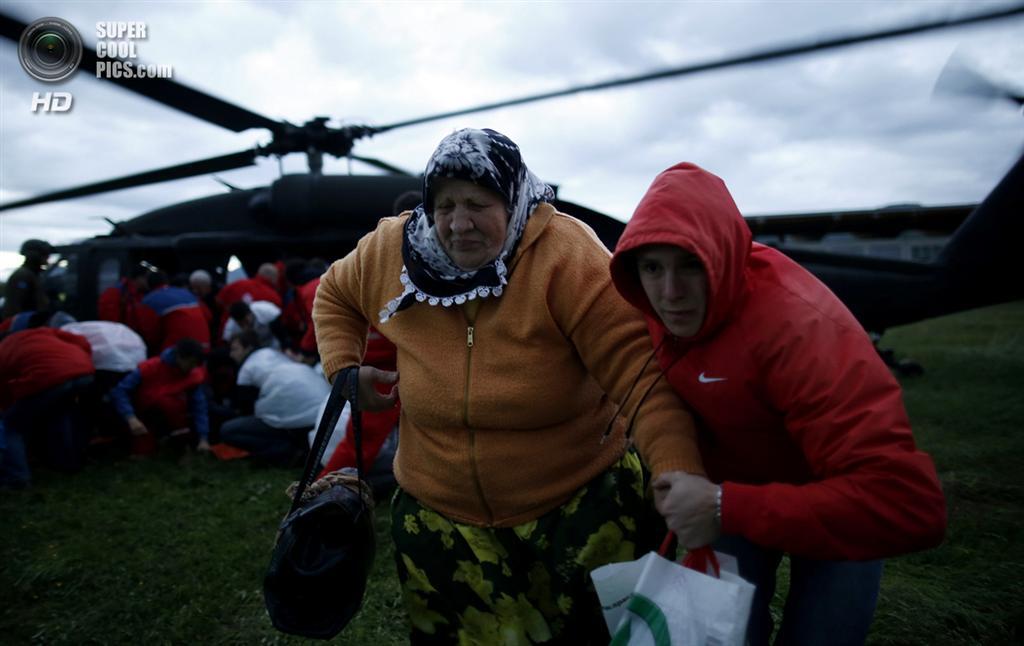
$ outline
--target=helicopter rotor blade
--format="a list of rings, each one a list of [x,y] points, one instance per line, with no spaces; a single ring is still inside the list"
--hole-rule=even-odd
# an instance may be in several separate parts
[[[933,97],[944,96],[952,96],[969,97],[981,100],[1000,100],[1007,99],[1015,103],[1019,106],[1024,105],[1024,97],[1010,89],[993,81],[971,66],[962,56],[955,52],[948,60],[933,87]]]
[[[246,151],[185,163],[105,181],[79,186],[0,205],[0,211],[32,205],[78,197],[109,191],[230,170],[254,165],[259,152],[256,148]]]
[[[394,175],[407,176],[414,176],[414,174],[406,170],[374,158],[369,158],[356,155],[347,155],[352,159],[354,159],[375,167]]]
[[[1017,5],[1005,9],[958,18],[945,19],[905,26],[871,33],[820,40],[672,68],[639,75],[619,78],[543,93],[412,119],[374,128],[374,134],[400,128],[458,116],[540,101],[585,92],[619,87],[752,63],[768,61],[873,41],[1011,17],[1024,14],[1024,5]]]
[[[100,80],[108,82],[213,124],[238,132],[253,128],[264,128],[276,133],[284,128],[285,123],[276,121],[168,78],[113,78],[97,73],[98,56],[94,50],[83,45],[83,52],[80,69]],[[28,24],[0,12],[0,35],[17,44]]]

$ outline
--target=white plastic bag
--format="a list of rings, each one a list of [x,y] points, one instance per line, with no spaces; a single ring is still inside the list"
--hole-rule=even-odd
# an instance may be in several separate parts
[[[146,347],[142,338],[132,329],[122,323],[106,321],[84,321],[68,323],[62,326],[62,330],[83,336],[89,341],[92,350],[91,355],[96,369],[117,372],[129,372],[135,369],[137,365],[146,359]]]
[[[755,587],[733,572],[721,571],[719,578],[679,565],[652,552],[635,561],[605,565],[594,570],[591,574],[611,634],[613,646],[640,645],[667,646],[673,644],[692,646],[743,646]]]

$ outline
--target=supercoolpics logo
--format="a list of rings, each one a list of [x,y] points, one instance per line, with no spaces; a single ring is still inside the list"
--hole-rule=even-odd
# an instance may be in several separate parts
[[[137,43],[148,38],[147,26],[144,22],[134,21],[106,21],[96,23],[96,33],[98,40],[96,51],[97,62],[95,72],[97,78],[117,79],[173,78],[173,68],[168,65],[142,64],[137,61]]]
[[[76,28],[67,21],[56,17],[47,17],[36,20],[25,28],[19,40],[19,61],[26,72],[37,80],[49,83],[55,83],[66,80],[80,67],[85,51],[82,39]],[[129,79],[172,78],[173,71],[170,65],[147,65],[137,62],[137,42],[148,38],[146,23],[138,21],[103,21],[96,23],[97,46],[95,53],[90,51],[86,61],[95,60],[95,76],[100,79]],[[65,113],[71,109],[73,102],[71,92],[32,92],[31,111],[35,113]]]

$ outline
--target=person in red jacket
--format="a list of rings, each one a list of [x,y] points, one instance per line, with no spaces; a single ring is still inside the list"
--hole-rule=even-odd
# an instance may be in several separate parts
[[[65,471],[76,471],[82,466],[88,431],[79,395],[92,383],[94,372],[90,345],[84,337],[57,329],[38,327],[6,334],[0,342],[0,433],[3,439],[0,455],[0,487],[25,488],[31,483],[25,443],[39,447],[50,465]]]
[[[221,310],[221,316],[217,338],[222,338],[224,328],[229,317],[229,311],[232,304],[241,301],[248,303],[259,301],[269,301],[279,308],[283,308],[282,296],[277,292],[278,276],[278,269],[273,263],[265,263],[260,265],[254,278],[244,278],[227,284],[217,293],[216,301]]]
[[[749,644],[767,644],[774,628],[768,606],[775,591],[775,571],[784,553],[791,558],[790,588],[776,644],[863,644],[876,606],[883,559],[940,544],[946,525],[945,501],[932,460],[916,448],[899,387],[854,316],[821,282],[780,252],[752,241],[751,234],[722,180],[693,164],[681,163],[660,174],[643,197],[619,241],[610,266],[614,282],[623,297],[645,314],[662,373],[698,418],[702,455],[710,480],[678,472],[654,481],[656,505],[671,529],[693,528],[718,550],[737,556],[741,576],[757,585],[748,632]]]
[[[157,447],[154,434],[175,436],[188,433],[190,420],[198,439],[197,450],[204,452],[210,450],[208,404],[203,384],[206,379],[203,348],[197,340],[186,338],[178,341],[173,347],[165,349],[160,356],[149,358],[128,374],[110,392],[111,399],[133,437],[132,454],[141,455],[153,453]]]
[[[283,307],[281,297],[277,290],[278,271],[276,265],[269,263],[265,263],[259,266],[257,274],[254,278],[248,278],[237,280],[226,285],[217,293],[217,301],[225,312],[234,302],[242,301],[251,302],[261,300],[272,302],[279,307]]]
[[[160,352],[174,346],[179,340],[187,338],[197,340],[207,352],[210,347],[210,326],[195,294],[184,288],[169,285],[166,273],[158,271],[149,275],[149,291],[142,301],[142,309],[156,313],[159,327],[139,332],[153,351]]]
[[[375,492],[385,493],[394,485],[393,468],[393,451],[390,461],[377,467],[375,462],[392,433],[396,434],[401,408],[400,399],[394,407],[385,411],[373,412],[363,411],[362,416],[362,440],[363,464]],[[397,347],[371,326],[368,336],[367,346],[362,365],[369,365],[385,371],[397,371]],[[345,468],[355,468],[357,465],[352,420],[348,419],[344,437],[328,460],[318,477]],[[386,394],[385,386],[378,386],[378,390]]]
[[[128,276],[121,278],[118,284],[105,290],[100,294],[97,305],[97,319],[102,320],[123,323],[141,335],[158,325],[154,313],[142,307],[142,300],[148,289],[147,279],[151,271],[140,263],[132,267]]]

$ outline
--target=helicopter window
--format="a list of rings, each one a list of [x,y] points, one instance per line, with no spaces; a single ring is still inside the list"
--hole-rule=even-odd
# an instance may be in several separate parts
[[[911,246],[910,250],[911,260],[922,262],[930,262],[936,258],[943,248],[943,244],[916,244]]]
[[[233,254],[229,259],[227,265],[227,269],[228,273],[227,278],[227,283],[233,282],[240,279],[249,278],[239,258]]]
[[[99,265],[97,277],[98,293],[101,293],[108,288],[117,285],[121,275],[120,261],[116,258],[107,258]]]

